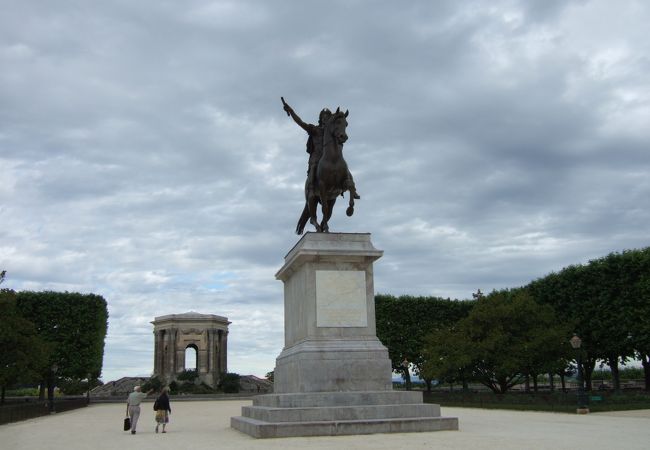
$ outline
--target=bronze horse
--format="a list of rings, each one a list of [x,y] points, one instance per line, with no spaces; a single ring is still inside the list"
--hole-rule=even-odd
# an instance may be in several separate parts
[[[342,154],[343,144],[349,139],[346,133],[348,110],[344,114],[338,107],[336,111],[327,121],[324,128],[322,155],[317,166],[314,189],[310,189],[306,182],[305,187],[305,206],[296,228],[296,234],[302,234],[308,219],[318,232],[329,232],[328,222],[331,217],[333,208],[337,197],[350,190],[349,205],[346,211],[347,216],[352,216],[354,209],[355,186],[350,176],[347,164]],[[319,225],[317,218],[317,209],[319,202],[322,206],[322,219]]]

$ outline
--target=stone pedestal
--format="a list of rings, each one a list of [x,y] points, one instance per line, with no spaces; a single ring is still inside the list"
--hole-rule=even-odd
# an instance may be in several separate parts
[[[386,349],[376,337],[373,274],[373,262],[382,256],[383,252],[373,247],[369,234],[307,233],[285,257],[285,263],[275,276],[284,282],[285,334],[285,347],[277,359],[274,377],[274,394],[254,397],[253,406],[242,408],[242,416],[230,419],[232,427],[258,438],[419,431],[458,430],[457,418],[441,418],[439,405],[422,404],[422,393],[393,391],[391,363]]]

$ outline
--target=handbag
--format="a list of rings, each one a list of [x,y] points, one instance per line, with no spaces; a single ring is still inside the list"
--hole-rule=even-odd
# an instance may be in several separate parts
[[[130,417],[126,417],[124,420],[124,424],[123,427],[124,431],[127,431],[131,429],[131,421]]]

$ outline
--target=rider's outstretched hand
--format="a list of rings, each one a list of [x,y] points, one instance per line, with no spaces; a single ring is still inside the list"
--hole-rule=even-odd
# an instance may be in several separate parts
[[[287,114],[289,117],[293,111],[291,107],[287,104],[283,97],[281,97],[281,100],[283,104],[283,108]]]

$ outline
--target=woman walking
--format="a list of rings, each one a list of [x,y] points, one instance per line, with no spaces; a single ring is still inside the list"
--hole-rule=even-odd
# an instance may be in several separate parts
[[[162,433],[166,433],[165,429],[166,425],[169,421],[169,414],[171,414],[171,411],[168,393],[169,390],[168,387],[164,387],[160,395],[156,400],[154,404],[154,410],[156,411],[155,418],[157,424],[155,428],[155,432],[158,433],[159,431],[159,427],[162,423]]]

